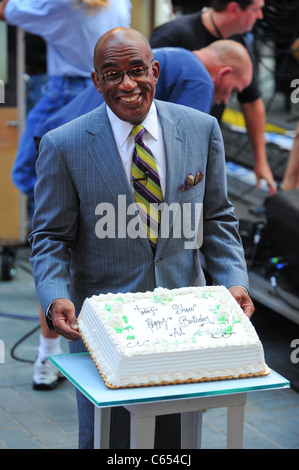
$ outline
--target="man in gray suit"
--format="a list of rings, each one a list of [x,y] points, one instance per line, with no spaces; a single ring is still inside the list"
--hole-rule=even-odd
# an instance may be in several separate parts
[[[248,316],[252,315],[254,307],[247,292],[248,284],[246,265],[238,232],[238,224],[227,196],[223,142],[216,119],[191,108],[154,100],[155,88],[159,75],[159,63],[155,61],[149,43],[140,33],[129,28],[116,28],[102,36],[95,47],[93,79],[96,89],[103,94],[105,103],[89,113],[45,135],[42,140],[36,166],[38,180],[35,189],[36,208],[33,223],[33,230],[29,238],[32,248],[31,261],[38,294],[49,325],[70,341],[70,352],[84,351],[84,347],[80,339],[76,317],[85,298],[95,294],[113,292],[145,292],[159,286],[170,288],[206,284],[199,256],[200,239],[204,240],[201,249],[209,274],[215,284],[226,285]],[[142,124],[146,128],[144,140],[154,155],[160,180],[163,197],[160,232],[156,248],[152,248],[145,234],[135,201],[131,172],[133,151],[135,144],[132,132],[133,125]],[[92,448],[93,430],[93,406],[79,391],[77,395],[79,414],[79,447]],[[184,222],[190,223],[192,237],[184,229]],[[168,444],[160,441],[157,446],[167,448]],[[202,208],[200,221],[197,208]],[[116,209],[111,217],[111,208]]]

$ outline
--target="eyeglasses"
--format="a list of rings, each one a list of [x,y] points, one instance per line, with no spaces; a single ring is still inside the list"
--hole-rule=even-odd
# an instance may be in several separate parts
[[[144,177],[142,178],[134,178],[133,176],[132,181],[133,187],[135,191],[140,192],[142,191],[144,187],[146,187],[148,179],[150,172],[147,170],[145,170],[144,173]],[[138,184],[139,181],[144,181],[146,182],[141,185]]]
[[[101,75],[95,70],[99,77],[101,77],[104,81],[106,85],[116,85],[121,83],[125,74],[127,74],[131,80],[145,79],[148,75],[148,71],[151,65],[147,66],[137,66],[130,69],[126,71],[113,71],[102,74]],[[153,61],[152,59],[151,64]]]

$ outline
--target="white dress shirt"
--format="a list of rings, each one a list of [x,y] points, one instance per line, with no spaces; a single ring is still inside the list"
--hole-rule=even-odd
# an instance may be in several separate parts
[[[149,112],[145,119],[141,124],[145,127],[146,131],[144,135],[143,141],[150,149],[155,159],[159,176],[163,196],[165,195],[166,181],[166,164],[164,142],[161,125],[157,113],[155,104],[153,101]],[[120,154],[129,183],[132,187],[133,192],[132,177],[132,159],[135,142],[132,132],[133,125],[128,122],[120,120],[111,110],[107,105],[107,110],[109,119],[117,146]]]

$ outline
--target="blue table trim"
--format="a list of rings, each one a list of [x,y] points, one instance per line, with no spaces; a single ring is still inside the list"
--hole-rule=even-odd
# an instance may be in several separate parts
[[[110,389],[105,385],[96,367],[88,353],[77,353],[73,354],[64,354],[50,356],[50,361],[66,376],[68,380],[84,394],[88,397],[93,404],[98,407],[107,407],[163,401],[232,394],[237,393],[245,393],[254,391],[287,388],[290,386],[290,382],[279,374],[272,370],[268,376],[240,379],[222,380],[218,381],[184,384],[155,386],[134,388]]]

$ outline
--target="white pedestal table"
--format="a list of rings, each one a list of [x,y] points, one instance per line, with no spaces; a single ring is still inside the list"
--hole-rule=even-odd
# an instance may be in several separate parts
[[[177,413],[181,413],[181,449],[195,449],[201,447],[202,422],[202,413],[204,409],[227,407],[227,448],[240,449],[243,445],[244,415],[246,400],[248,392],[290,387],[289,381],[271,369],[268,376],[259,377],[174,385],[155,386],[135,388],[111,389],[107,388],[88,353],[79,353],[75,354],[65,354],[50,356],[51,361],[66,377],[77,388],[95,405],[95,416],[94,448],[109,449],[110,411],[113,406],[123,406],[130,412],[131,426],[131,449],[154,449],[155,416]]]

